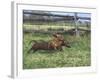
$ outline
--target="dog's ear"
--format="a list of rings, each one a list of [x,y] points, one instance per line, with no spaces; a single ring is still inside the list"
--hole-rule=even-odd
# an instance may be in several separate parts
[[[55,37],[57,37],[61,36],[61,34],[57,32],[55,33],[53,33],[54,38]]]
[[[54,37],[58,39],[59,40],[64,40],[64,37],[59,33],[54,33],[53,36]]]
[[[58,37],[56,33],[55,34],[54,32],[53,37],[57,38]]]

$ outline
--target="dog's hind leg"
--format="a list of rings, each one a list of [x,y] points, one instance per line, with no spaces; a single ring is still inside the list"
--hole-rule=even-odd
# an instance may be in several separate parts
[[[33,48],[30,48],[27,53],[30,53],[32,49]]]
[[[32,50],[34,54],[37,50],[33,50],[32,48],[26,53],[30,53]]]
[[[33,54],[34,53],[38,50],[33,50]]]

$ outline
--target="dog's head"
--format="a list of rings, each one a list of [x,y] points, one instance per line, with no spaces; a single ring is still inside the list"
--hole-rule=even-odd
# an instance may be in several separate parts
[[[65,40],[64,39],[63,35],[62,35],[59,33],[55,33],[54,32],[53,37],[61,41]]]

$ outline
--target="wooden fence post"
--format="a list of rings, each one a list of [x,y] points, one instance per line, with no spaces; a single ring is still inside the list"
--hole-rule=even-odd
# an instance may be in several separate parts
[[[75,11],[74,15],[74,19],[75,25],[75,31],[76,37],[79,37],[79,33],[78,26],[77,17],[77,13]]]

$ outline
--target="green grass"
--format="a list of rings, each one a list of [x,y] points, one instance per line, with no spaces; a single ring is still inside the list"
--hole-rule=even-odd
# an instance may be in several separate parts
[[[45,30],[49,28],[54,29],[58,29],[62,28],[68,30],[75,28],[75,26],[73,25],[66,25],[68,26],[64,25],[60,26],[61,25],[34,25],[24,24],[23,27],[28,30],[32,29],[37,30],[42,29],[40,30]],[[85,26],[80,26],[79,29],[88,30],[90,29]]]
[[[65,34],[64,35],[65,39],[70,42],[71,42],[71,48],[69,48],[63,47],[63,51],[52,51],[38,50],[37,52],[33,53],[34,52],[28,53],[26,52],[30,49],[31,45],[29,45],[29,42],[34,39],[35,40],[42,40],[40,39],[47,41],[49,41],[51,39],[51,35],[50,34],[34,33],[36,34],[28,33],[26,34],[24,34],[23,41],[23,68],[26,69],[44,68],[49,68],[64,67],[75,67],[86,66],[90,66],[91,64],[90,43],[90,35],[85,35],[78,38],[77,38],[74,36],[69,35]]]

